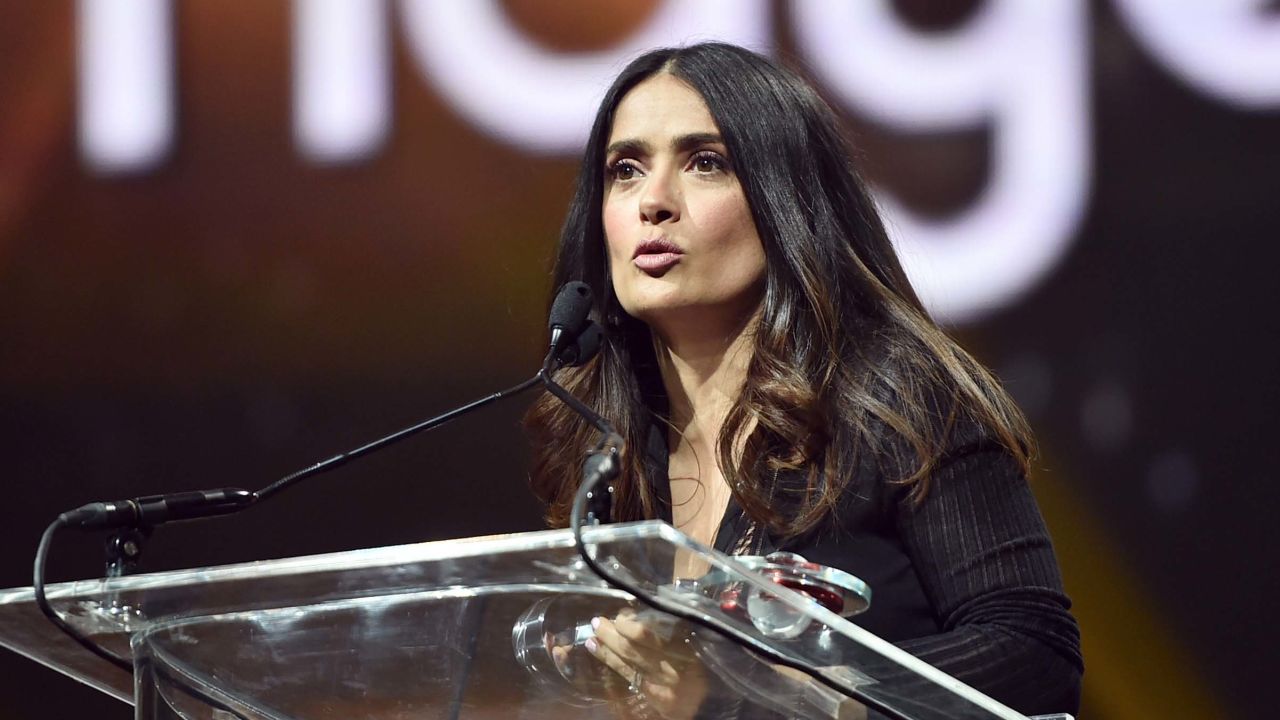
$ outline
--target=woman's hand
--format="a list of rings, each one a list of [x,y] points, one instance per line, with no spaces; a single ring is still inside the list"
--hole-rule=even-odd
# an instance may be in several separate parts
[[[633,610],[625,610],[613,619],[598,617],[591,621],[595,636],[586,641],[587,650],[625,681],[633,693],[644,699],[651,708],[669,720],[687,720],[693,717],[705,698],[709,687],[701,664],[694,659],[681,640],[667,640]]]

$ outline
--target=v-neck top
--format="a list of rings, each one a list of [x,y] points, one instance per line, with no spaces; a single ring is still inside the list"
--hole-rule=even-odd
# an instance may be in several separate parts
[[[952,433],[950,445],[931,477],[929,494],[917,507],[906,499],[907,488],[890,482],[874,457],[866,454],[835,513],[819,530],[797,539],[782,538],[755,523],[732,496],[716,533],[714,548],[727,554],[765,555],[778,549],[800,554],[808,560],[849,572],[869,585],[873,597],[869,608],[850,621],[1015,709],[1028,714],[1078,711],[1082,662],[1078,628],[1063,588],[1051,542],[1026,478],[1012,455],[973,423],[960,423]],[[661,519],[672,522],[666,439],[656,423],[649,432],[646,460]],[[781,473],[773,481],[781,485],[805,483],[803,472]]]

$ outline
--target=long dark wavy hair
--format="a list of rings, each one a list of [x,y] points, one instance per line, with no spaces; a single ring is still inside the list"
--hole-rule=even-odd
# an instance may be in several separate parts
[[[572,280],[586,281],[596,292],[593,315],[605,324],[608,340],[599,355],[584,367],[559,370],[558,380],[616,425],[627,444],[616,489],[615,516],[623,521],[657,517],[657,498],[647,475],[645,450],[651,426],[665,427],[667,405],[649,328],[622,310],[611,285],[602,220],[606,167],[605,149],[619,102],[636,85],[657,73],[669,73],[700,93],[718,127],[742,187],[766,255],[766,282],[744,386],[717,438],[717,461],[738,502],[749,517],[784,537],[814,531],[831,513],[868,452],[887,482],[909,486],[911,501],[922,501],[958,418],[975,421],[1027,469],[1032,443],[1025,419],[993,377],[931,321],[903,272],[873,200],[850,160],[850,149],[833,112],[804,80],[781,66],[746,49],[717,42],[651,51],[630,63],[609,88],[595,118],[560,241],[554,273],[555,287]],[[532,405],[524,421],[533,445],[531,484],[553,526],[566,526],[584,455],[596,441],[595,431],[548,394]],[[803,490],[784,503],[774,498],[780,470],[803,476]]]

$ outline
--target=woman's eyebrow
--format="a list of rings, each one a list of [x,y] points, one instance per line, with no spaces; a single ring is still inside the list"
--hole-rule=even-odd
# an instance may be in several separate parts
[[[687,152],[698,147],[713,144],[724,144],[723,138],[717,133],[699,132],[681,135],[674,138],[671,143],[672,150],[678,153]],[[653,146],[647,141],[635,138],[628,138],[611,143],[606,149],[606,157],[618,154],[647,156],[653,154]]]
[[[672,149],[679,153],[687,152],[698,147],[713,144],[724,144],[723,139],[719,134],[715,133],[699,132],[701,133],[692,133],[678,136],[672,140]]]
[[[637,155],[646,156],[652,154],[652,146],[647,142],[643,140],[633,138],[629,138],[614,142],[609,145],[606,150],[606,156],[611,156],[615,154]]]

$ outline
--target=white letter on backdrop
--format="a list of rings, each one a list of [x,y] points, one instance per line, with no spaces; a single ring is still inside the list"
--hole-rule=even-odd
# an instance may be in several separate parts
[[[319,162],[336,163],[363,159],[378,150],[391,128],[391,79],[387,5],[381,0],[294,0],[293,79],[295,140],[304,155]]]
[[[917,132],[991,125],[992,137],[991,177],[975,203],[956,216],[937,221],[921,218],[884,193],[878,195],[906,270],[929,310],[941,320],[955,323],[972,321],[1026,293],[1064,255],[1083,212],[1089,183],[1089,118],[1086,89],[1086,8],[1079,0],[988,0],[962,28],[946,33],[921,33],[905,27],[886,0],[809,0],[792,4],[798,45],[825,86],[850,107],[890,127]]]
[[[540,47],[514,25],[496,0],[404,0],[401,5],[410,49],[427,78],[458,112],[491,136],[538,153],[576,153],[582,149],[599,101],[611,80],[631,58],[652,47],[715,38],[765,51],[770,41],[767,4],[761,0],[667,0],[656,10],[650,21],[617,47],[598,52],[558,53]]]
[[[1164,64],[1197,90],[1241,108],[1265,108],[1280,104],[1280,15],[1267,13],[1268,0],[1218,0],[1172,3],[1162,0],[1119,0],[1117,8],[1136,36]]]
[[[169,0],[79,0],[77,8],[78,132],[81,153],[90,166],[104,173],[146,170],[164,158],[172,143],[174,133],[173,42]]]

